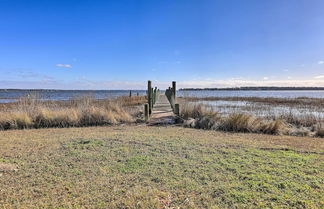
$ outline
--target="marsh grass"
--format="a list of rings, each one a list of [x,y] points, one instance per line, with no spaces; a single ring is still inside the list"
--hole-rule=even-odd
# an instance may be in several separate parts
[[[259,118],[248,114],[242,113],[232,113],[225,116],[219,113],[213,108],[205,106],[201,104],[182,104],[181,115],[180,115],[185,121],[184,126],[188,127],[204,129],[209,129],[225,131],[234,132],[242,132],[259,133],[279,135],[280,134],[287,134],[289,129],[289,125],[280,119],[270,120]]]
[[[267,104],[274,105],[283,105],[288,107],[302,106],[306,107],[313,106],[311,107],[323,108],[324,98],[310,98],[306,97],[288,98],[267,97],[182,97],[181,99],[188,101],[239,101],[237,102],[243,101],[250,102]]]
[[[113,99],[97,100],[89,96],[77,98],[66,101],[44,101],[36,96],[29,96],[31,97],[20,98],[17,103],[3,104],[0,107],[0,130],[34,128],[63,127],[76,127],[100,125],[109,125],[113,124],[134,122],[141,114],[137,105],[142,104],[145,100],[145,98],[141,96],[129,97],[120,97]]]
[[[203,98],[191,97],[183,97],[179,99],[184,106],[190,106],[189,109],[200,109],[201,114],[209,117],[211,109],[221,116],[222,120],[218,120],[216,128],[218,130],[230,131],[280,134],[285,134],[297,136],[321,136],[321,130],[324,123],[324,110],[323,106],[324,100],[323,98],[309,98],[305,97],[293,98],[273,98],[251,97],[207,97]],[[197,117],[197,114],[190,114],[196,110],[189,111],[187,107],[183,108],[184,113],[182,117],[187,118],[189,113],[189,118],[195,118],[194,127],[201,128],[201,126],[197,126],[202,117]],[[199,108],[198,104],[203,104]],[[209,113],[205,113],[207,108]]]

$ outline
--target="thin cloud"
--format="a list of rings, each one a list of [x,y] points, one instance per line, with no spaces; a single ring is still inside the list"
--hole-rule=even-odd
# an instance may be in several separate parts
[[[318,79],[323,79],[324,77],[324,75],[318,75],[320,76],[316,76],[313,78]]]
[[[30,71],[19,71],[17,74],[18,77],[25,79],[39,79],[50,80],[54,80],[54,77],[42,74],[37,73]]]
[[[66,68],[72,68],[72,65],[68,64],[56,64],[57,67]]]
[[[324,61],[322,60],[320,61],[318,61],[319,66],[320,65],[324,64]]]
[[[263,80],[269,80],[269,78],[267,77],[263,77]]]
[[[324,87],[324,81],[323,79],[301,80],[285,79],[287,80],[218,80],[208,81],[204,80],[198,81],[179,81],[178,83],[178,87],[181,88],[207,88],[220,87],[218,88],[226,87],[230,87],[251,86],[281,86],[285,87],[289,86],[304,87],[314,87],[312,86]]]

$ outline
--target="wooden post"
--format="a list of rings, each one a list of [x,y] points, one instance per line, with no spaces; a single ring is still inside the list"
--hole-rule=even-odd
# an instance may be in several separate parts
[[[153,86],[151,89],[151,105],[150,109],[151,107],[151,111],[152,113],[154,103],[154,99]]]
[[[129,96],[130,97],[132,97],[132,91],[130,89]]]
[[[153,91],[152,96],[153,94],[152,99],[153,99],[152,103],[154,106],[155,102],[155,93],[154,89],[152,89],[152,93]]]
[[[168,90],[167,88],[165,94],[166,95],[173,110],[174,110],[174,105],[175,103],[173,93],[173,88],[172,90],[169,86]]]
[[[147,92],[148,98],[149,114],[153,113],[152,112],[152,107],[151,109],[152,105],[152,98],[151,89],[152,89],[151,85],[151,81],[149,79],[148,84],[148,88]]]
[[[181,115],[180,114],[180,111],[179,104],[175,104],[174,114],[177,116]]]
[[[157,99],[157,87],[155,87],[154,90],[154,105],[156,103]]]
[[[174,98],[174,102],[176,102],[176,81],[173,81],[172,84],[173,96],[174,96],[173,100]]]
[[[148,121],[149,117],[149,104],[147,103],[145,104],[144,105],[144,115],[145,121]]]

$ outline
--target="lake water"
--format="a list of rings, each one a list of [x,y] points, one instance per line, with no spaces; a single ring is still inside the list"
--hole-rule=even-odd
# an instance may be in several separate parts
[[[307,97],[316,98],[324,98],[324,91],[320,90],[312,91],[305,90],[293,91],[278,91],[280,90],[274,91],[223,91],[219,90],[219,91],[204,90],[202,91],[179,91],[178,96],[197,97],[266,97],[287,98]]]
[[[129,96],[129,90],[31,90],[10,90],[8,91],[4,90],[0,90],[0,103],[8,102],[12,102],[16,101],[19,97],[25,97],[29,95],[36,95],[40,98],[47,100],[67,100],[83,96],[92,96],[97,99],[101,99],[112,98],[119,96]],[[178,91],[177,96],[204,97],[273,97],[288,98],[305,97],[324,98],[324,91],[210,91],[205,90],[201,91]],[[147,91],[143,90],[132,90],[132,95],[136,95],[137,93],[140,95],[145,95]]]
[[[210,107],[215,111],[223,115],[228,115],[232,113],[245,113],[259,117],[267,117],[274,116],[278,117],[285,114],[291,114],[295,116],[300,116],[300,117],[313,115],[317,118],[324,118],[324,108],[315,108],[304,106],[299,106],[297,105],[293,107],[277,104],[269,104],[257,103],[246,101],[226,101],[218,100],[216,101],[205,101],[189,102],[192,104],[204,104],[207,108]]]
[[[72,90],[10,90],[8,91],[4,90],[0,90],[0,103],[5,103],[18,101],[16,100],[21,97],[25,97],[29,95],[35,95],[39,98],[43,99],[44,100],[67,100],[79,97],[86,96],[91,96],[97,99],[101,99],[112,98],[120,96],[129,96],[130,91],[128,90]],[[140,95],[145,95],[147,91],[141,90],[132,90],[132,95],[137,95],[137,93]]]

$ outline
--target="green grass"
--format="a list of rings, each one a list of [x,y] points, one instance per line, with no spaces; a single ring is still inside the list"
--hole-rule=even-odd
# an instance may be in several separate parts
[[[0,208],[29,208],[33,207],[68,208],[170,208],[174,207],[189,208],[314,208],[323,207],[324,200],[323,191],[324,168],[323,163],[323,139],[247,134],[235,134],[179,128],[139,127],[125,126],[123,127],[106,127],[30,130],[0,132],[0,162],[15,162],[19,170],[15,172],[7,172],[0,176]]]

